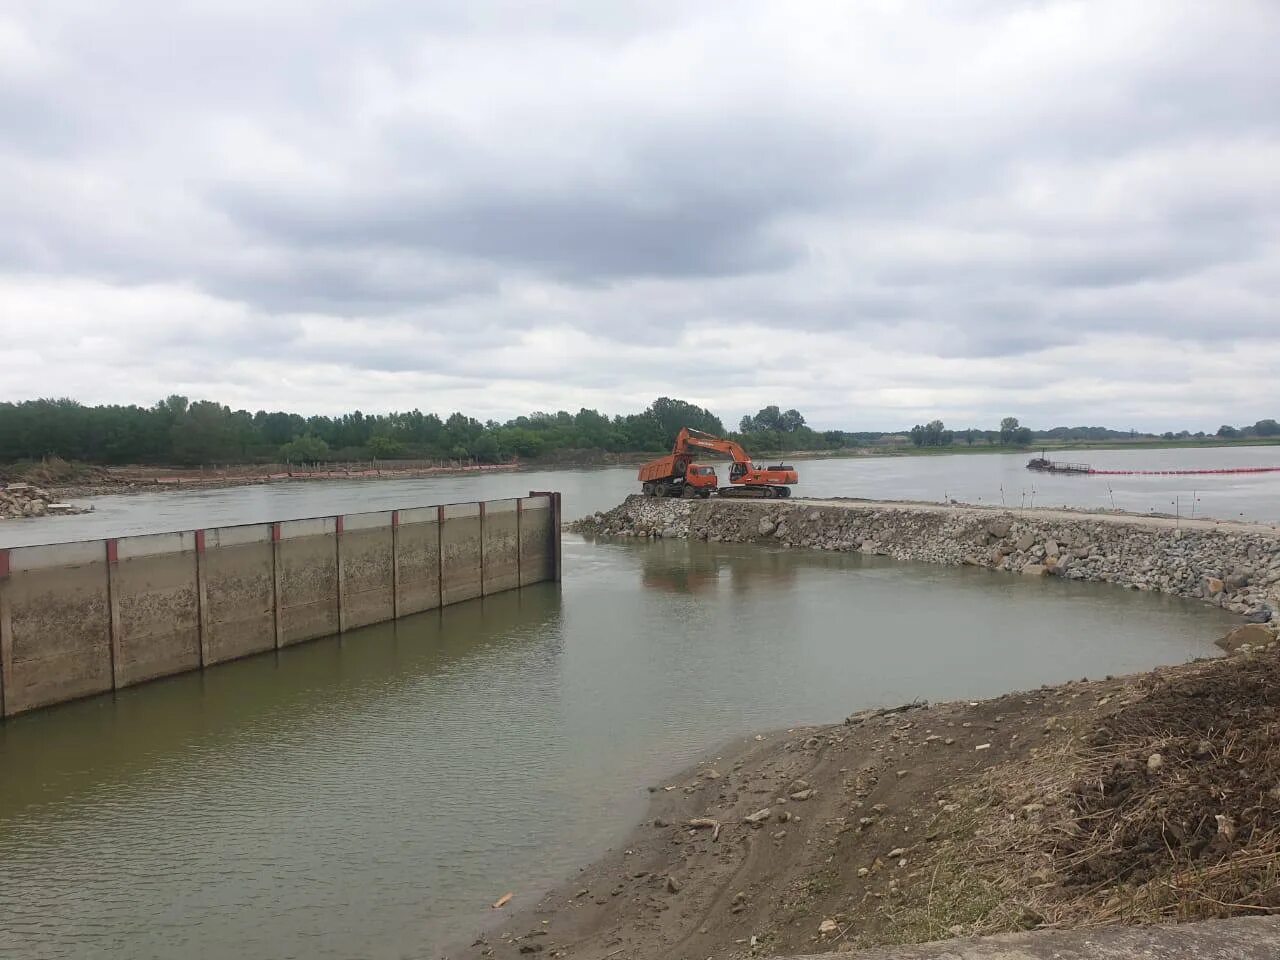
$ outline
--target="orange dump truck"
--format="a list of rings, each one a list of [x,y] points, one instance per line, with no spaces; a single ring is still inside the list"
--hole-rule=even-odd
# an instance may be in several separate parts
[[[674,453],[642,465],[637,478],[642,482],[642,490],[645,495],[660,496],[708,497],[718,489],[718,479],[713,467],[693,463],[690,455]]]

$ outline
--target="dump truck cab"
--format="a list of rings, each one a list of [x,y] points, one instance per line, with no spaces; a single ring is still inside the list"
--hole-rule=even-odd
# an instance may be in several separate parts
[[[686,469],[686,484],[700,491],[705,490],[714,491],[718,486],[718,478],[714,468],[709,465],[691,464]]]
[[[694,463],[688,454],[665,457],[641,467],[638,477],[642,482],[643,491],[646,495],[672,497],[708,497],[717,490],[719,481],[712,466]]]

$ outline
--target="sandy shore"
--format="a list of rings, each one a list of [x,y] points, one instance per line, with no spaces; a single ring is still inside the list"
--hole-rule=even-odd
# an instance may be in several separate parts
[[[1280,890],[1273,878],[1280,813],[1280,667],[1272,649],[1121,678],[1078,682],[995,698],[857,715],[842,725],[751,735],[652,789],[651,810],[625,842],[535,903],[513,898],[509,918],[449,955],[485,960],[542,954],[588,960],[765,956],[809,953],[1021,929],[1248,915],[1280,909]]]

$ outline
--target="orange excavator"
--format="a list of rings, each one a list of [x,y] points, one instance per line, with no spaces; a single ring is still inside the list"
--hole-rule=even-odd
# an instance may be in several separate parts
[[[638,476],[644,494],[662,497],[708,497],[715,493],[723,497],[784,498],[790,496],[790,484],[798,483],[798,474],[793,467],[783,464],[767,467],[755,467],[746,451],[738,443],[685,427],[678,434],[671,454],[645,464],[640,468]],[[696,451],[717,453],[732,458],[729,477],[730,486],[720,487],[714,468],[693,462]]]

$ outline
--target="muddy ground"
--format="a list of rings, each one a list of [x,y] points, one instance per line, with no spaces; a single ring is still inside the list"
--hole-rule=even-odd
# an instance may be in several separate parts
[[[450,955],[472,958],[570,957],[584,960],[737,957],[811,953],[1019,929],[1264,914],[1280,908],[1277,819],[1280,809],[1280,666],[1271,650],[1123,678],[1076,682],[981,702],[915,706],[886,714],[858,714],[844,724],[753,736],[652,790],[650,815],[626,842],[536,903],[512,899],[510,918]]]

